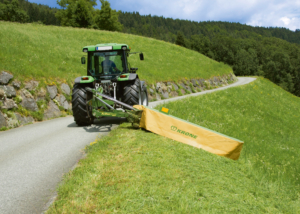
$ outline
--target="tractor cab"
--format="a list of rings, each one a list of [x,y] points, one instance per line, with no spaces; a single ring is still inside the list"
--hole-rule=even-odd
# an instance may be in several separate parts
[[[125,44],[107,43],[109,44],[99,44],[95,46],[87,46],[83,48],[83,52],[87,53],[87,76],[92,76],[96,80],[110,80],[114,79],[122,74],[127,73],[134,73],[137,69],[130,69],[128,63],[127,58],[130,53],[130,48]],[[85,57],[82,57],[82,64],[85,64]],[[141,52],[140,57],[143,61],[143,55]]]
[[[93,76],[96,80],[103,79],[110,79],[114,78],[122,73],[128,73],[127,55],[126,53],[124,58],[124,55],[123,50],[117,50],[119,51],[114,51],[96,52],[98,51],[88,53],[88,58],[87,75],[89,75]]]

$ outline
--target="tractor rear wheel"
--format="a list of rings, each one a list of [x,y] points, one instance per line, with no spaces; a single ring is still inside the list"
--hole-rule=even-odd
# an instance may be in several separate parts
[[[133,81],[128,82],[124,87],[123,90],[122,102],[132,106],[135,105],[139,105],[140,101],[142,105],[148,105],[148,96],[147,92],[146,87],[143,86],[141,93],[141,99],[139,95],[140,80],[138,78]]]
[[[92,99],[92,93],[87,92],[85,89],[86,85],[78,84],[74,84],[72,92],[72,108],[74,120],[78,126],[84,126],[91,125],[93,122],[93,118],[91,109],[89,107],[86,102],[91,99]]]

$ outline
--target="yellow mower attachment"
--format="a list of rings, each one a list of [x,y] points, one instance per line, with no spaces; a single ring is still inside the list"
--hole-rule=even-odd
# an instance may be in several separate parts
[[[243,142],[239,140],[230,137],[208,129],[186,121],[176,117],[169,115],[169,109],[163,107],[160,112],[142,105],[130,106],[107,95],[103,94],[96,90],[86,87],[86,90],[93,93],[93,98],[89,101],[87,103],[91,111],[94,118],[109,117],[123,117],[135,127],[138,128],[140,127],[152,132],[166,137],[192,146],[203,149],[209,152],[235,160],[239,158],[241,150],[242,150]],[[117,104],[126,108],[124,111],[116,109],[116,104]]]
[[[165,108],[163,108],[159,111],[140,105],[136,105],[132,107],[143,111],[140,122],[140,127],[152,132],[183,143],[205,150],[211,153],[226,157],[234,160],[238,159],[242,150],[243,142],[241,141],[211,130],[183,120],[174,116],[168,115],[169,111]]]

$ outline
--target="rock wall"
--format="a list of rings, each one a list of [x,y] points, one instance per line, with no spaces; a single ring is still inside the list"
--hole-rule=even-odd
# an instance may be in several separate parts
[[[71,96],[71,90],[68,84],[64,83],[61,83],[57,85],[47,85],[41,86],[39,81],[32,80],[28,82],[22,82],[14,79],[13,75],[3,71],[0,74],[0,129],[11,128],[18,127],[18,126],[34,122],[34,121],[48,119],[61,116],[63,114],[71,113],[71,103],[68,102],[66,97]],[[60,90],[57,90],[59,86]],[[57,92],[61,90],[61,93]]]
[[[176,82],[158,82],[154,84],[147,86],[148,90],[149,101],[161,100],[162,99],[167,99],[171,97],[175,97],[180,96],[187,94],[200,92],[206,90],[216,88],[218,87],[227,85],[237,80],[237,79],[234,74],[227,74],[229,75],[225,75],[211,78],[206,80],[204,79],[195,79],[187,80]]]
[[[2,71],[0,74],[0,130],[4,130],[8,128],[12,128],[37,121],[58,117],[62,115],[71,114],[72,105],[68,100],[71,100],[71,89],[67,83],[60,83],[48,85],[44,83],[42,84],[38,81],[33,80],[26,82],[15,80],[12,74]],[[158,100],[185,95],[185,94],[194,93],[226,85],[237,80],[233,73],[223,76],[213,77],[209,79],[197,79],[185,80],[178,82],[159,82],[147,86],[149,101],[153,101]]]

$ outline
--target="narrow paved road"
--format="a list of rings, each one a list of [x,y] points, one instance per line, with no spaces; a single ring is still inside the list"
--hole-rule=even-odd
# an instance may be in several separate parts
[[[151,107],[153,108],[158,105],[161,104],[169,102],[171,102],[188,97],[197,96],[205,94],[210,93],[221,90],[224,90],[228,88],[238,86],[247,84],[255,80],[256,80],[256,78],[248,77],[238,77],[238,81],[232,84],[222,87],[210,90],[200,92],[187,95],[178,97],[176,97],[164,100],[158,101],[153,102],[149,103],[149,107]]]
[[[97,138],[107,134],[124,120],[120,118],[109,118],[98,121],[93,125],[89,127],[77,127],[73,120],[73,117],[65,117],[25,126],[0,133],[0,213],[3,214],[41,213],[46,208],[46,204],[54,194],[57,184],[61,181],[63,174],[69,171],[83,155],[83,151],[84,147]],[[223,90],[229,87],[246,84],[256,79],[254,78],[239,78],[238,82],[221,88],[188,95],[189,96],[195,96],[219,90]],[[152,107],[162,103],[182,99],[182,97],[179,97],[166,100],[149,103]],[[114,124],[110,124],[112,120]]]

